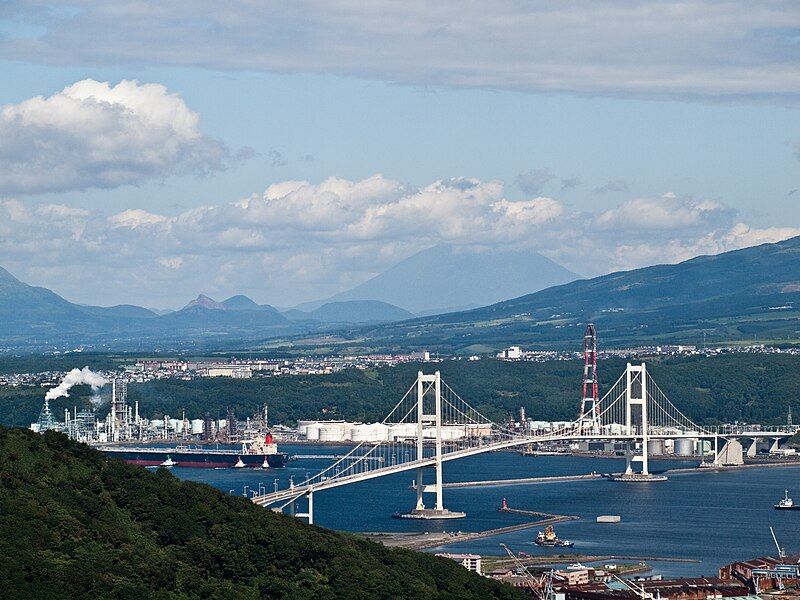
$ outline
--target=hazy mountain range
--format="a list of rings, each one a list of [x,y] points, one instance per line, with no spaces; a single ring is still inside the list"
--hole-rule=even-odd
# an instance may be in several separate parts
[[[467,352],[497,349],[513,343],[533,348],[565,347],[580,348],[583,328],[589,320],[595,323],[603,344],[616,346],[661,343],[695,344],[733,341],[777,343],[800,339],[800,236],[777,243],[765,244],[712,256],[700,256],[675,265],[659,265],[576,281],[477,309],[359,330],[352,337],[370,345],[388,348],[413,347]]]
[[[241,294],[219,301],[202,294],[177,311],[150,309],[129,305],[102,307],[74,304],[45,288],[27,285],[0,268],[0,348],[42,348],[67,345],[118,348],[150,348],[173,349],[190,346],[207,347],[219,344],[228,347],[263,340],[326,332],[339,328],[407,320],[416,317],[407,306],[436,313],[451,305],[474,306],[521,290],[536,290],[551,283],[573,279],[575,275],[541,256],[528,252],[472,253],[448,246],[438,246],[417,254],[360,286],[329,299],[281,311],[272,306],[258,303]]]
[[[594,321],[605,347],[659,342],[692,343],[736,340],[774,342],[800,339],[800,237],[712,256],[702,256],[674,265],[660,265],[562,284],[477,309],[417,318],[405,309],[379,299],[330,301],[309,310],[291,309],[283,312],[240,295],[219,302],[201,294],[180,310],[161,315],[137,306],[96,307],[73,304],[47,289],[27,285],[0,268],[0,348],[44,348],[67,344],[124,349],[249,348],[269,339],[272,347],[307,345],[311,348],[320,333],[326,348],[403,350],[423,348],[451,352],[491,351],[514,343],[534,348],[579,347],[584,323]],[[437,248],[429,256],[443,259],[422,275],[423,264],[405,263],[389,271],[394,277],[379,276],[352,291],[375,289],[386,297],[401,298],[396,282],[415,271],[432,296],[445,288],[434,274],[445,260],[462,261],[463,271],[471,261],[481,265],[475,272],[491,266],[492,260],[466,259],[459,252]],[[497,279],[472,279],[472,288],[489,288]],[[569,277],[556,268],[550,275]],[[450,303],[456,296],[448,296],[439,302]],[[454,288],[462,280],[451,278]]]
[[[296,307],[303,310],[312,310],[327,302],[337,302],[355,300],[378,300],[400,307],[418,315],[447,312],[483,306],[578,279],[579,276],[540,254],[530,250],[495,249],[489,250],[447,245],[438,245],[417,253],[384,272],[353,288],[321,301],[302,304]]]

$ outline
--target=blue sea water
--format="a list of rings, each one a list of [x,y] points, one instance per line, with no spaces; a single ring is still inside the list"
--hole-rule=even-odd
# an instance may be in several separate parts
[[[670,474],[668,481],[645,484],[628,484],[604,480],[591,480],[543,484],[444,489],[445,508],[467,512],[465,519],[445,521],[394,520],[390,515],[412,509],[416,495],[409,487],[416,472],[408,472],[320,492],[314,498],[315,525],[349,531],[476,531],[521,523],[532,519],[497,511],[503,497],[511,507],[576,516],[581,520],[556,524],[557,534],[576,543],[570,551],[584,554],[690,558],[699,563],[651,562],[655,573],[671,576],[711,575],[728,562],[776,553],[769,531],[770,524],[787,552],[800,552],[800,511],[777,511],[772,508],[787,487],[796,501],[800,501],[800,466],[732,471]],[[530,457],[511,452],[494,452],[445,463],[444,478],[448,482],[577,474],[617,472],[624,468],[624,459],[559,456]],[[291,461],[286,469],[277,470],[172,468],[179,478],[208,483],[226,492],[241,495],[244,490],[273,490],[276,478],[281,489],[287,487],[290,476],[296,483],[331,463],[327,460],[312,459]],[[446,546],[448,552],[472,552],[488,555],[504,555],[500,542],[531,554],[559,554],[566,550],[540,548],[533,543],[536,528]],[[281,450],[294,454],[344,454],[346,447],[283,444]],[[697,462],[651,461],[652,470],[694,466]],[[595,522],[598,515],[621,515],[621,524],[603,524]]]

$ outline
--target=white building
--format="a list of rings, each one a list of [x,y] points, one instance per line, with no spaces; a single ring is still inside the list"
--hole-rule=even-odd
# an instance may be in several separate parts
[[[438,553],[436,556],[448,558],[457,562],[464,566],[467,570],[482,574],[481,556],[476,554],[464,554],[442,553]]]
[[[517,346],[512,346],[497,354],[497,358],[508,360],[520,360],[522,357],[522,352],[521,347]]]
[[[250,367],[239,366],[230,365],[232,366],[219,365],[219,366],[208,367],[207,375],[210,377],[230,377],[236,379],[252,378],[252,371]]]

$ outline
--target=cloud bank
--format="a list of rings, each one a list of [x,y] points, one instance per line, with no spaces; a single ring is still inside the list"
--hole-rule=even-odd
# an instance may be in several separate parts
[[[78,190],[92,187],[109,188],[185,173],[202,174],[224,169],[230,153],[221,142],[203,135],[199,129],[199,116],[188,108],[182,99],[159,84],[122,81],[114,86],[86,78],[49,97],[35,97],[19,103],[0,107],[0,194],[18,194]]]
[[[283,181],[240,201],[198,207],[170,216],[132,208],[111,215],[54,204],[31,204],[13,200],[0,201],[0,250],[5,266],[25,280],[52,286],[72,300],[98,304],[131,302],[153,306],[181,306],[200,291],[221,297],[240,292],[279,306],[325,297],[361,282],[416,252],[441,242],[487,249],[505,247],[529,248],[542,253],[578,273],[588,276],[664,262],[673,262],[800,235],[800,229],[791,227],[754,228],[742,222],[737,212],[718,201],[669,194],[627,198],[614,207],[597,212],[575,211],[554,197],[540,196],[516,200],[507,197],[503,182],[461,178],[440,180],[416,189],[378,174],[358,181],[331,177],[321,182]]]
[[[443,0],[437,3],[335,0],[323,3],[300,0],[288,3],[235,0],[221,4],[204,0],[178,0],[167,3],[150,0],[42,0],[38,2],[9,2],[3,7],[7,18],[25,22],[24,33],[0,39],[0,57],[58,64],[162,64],[287,73],[326,73],[417,84],[631,97],[716,100],[742,98],[782,102],[798,100],[800,89],[798,30],[800,26],[800,4],[793,0],[748,1],[616,0],[561,2],[499,0],[490,4]]]

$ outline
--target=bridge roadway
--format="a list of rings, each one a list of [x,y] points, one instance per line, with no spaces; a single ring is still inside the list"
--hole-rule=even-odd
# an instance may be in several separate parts
[[[421,460],[416,460],[343,476],[337,476],[308,485],[300,485],[258,496],[253,496],[251,501],[264,507],[281,502],[286,502],[316,492],[421,468],[430,467],[436,465],[436,457],[432,457]],[[506,449],[527,444],[564,441],[634,441],[643,439],[641,434],[615,434],[611,435],[579,434],[563,431],[555,434],[536,436],[528,436],[466,448],[441,455],[442,462],[450,461],[488,452]],[[674,433],[648,433],[648,439],[712,439],[716,438],[773,439],[788,437],[792,434],[778,429],[772,431],[747,431],[720,433],[705,431]],[[354,457],[354,462],[360,460],[369,460],[369,457]]]

